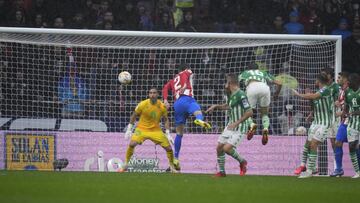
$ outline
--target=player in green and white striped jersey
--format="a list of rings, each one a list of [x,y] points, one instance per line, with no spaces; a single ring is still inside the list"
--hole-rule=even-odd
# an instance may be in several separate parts
[[[229,155],[238,161],[240,165],[240,175],[245,175],[247,168],[247,161],[239,155],[235,149],[241,142],[247,131],[249,127],[249,123],[247,119],[253,115],[253,112],[248,101],[246,94],[240,89],[238,80],[236,75],[227,75],[227,81],[225,87],[228,97],[227,103],[215,105],[212,106],[206,110],[206,113],[210,113],[216,109],[225,110],[229,110],[229,116],[228,123],[225,129],[218,139],[217,152],[217,159],[219,168],[219,172],[214,176],[221,177],[225,177],[225,153]]]
[[[328,80],[328,81],[327,85],[331,92],[332,99],[331,104],[331,113],[332,123],[329,128],[328,133],[328,138],[330,139],[333,151],[335,158],[335,142],[336,136],[340,122],[341,118],[336,116],[337,109],[335,103],[337,100],[339,95],[340,89],[340,85],[335,82],[334,79],[334,69],[332,68],[325,68],[323,69],[322,69],[321,73],[326,75]],[[337,168],[337,167],[338,166],[334,167]]]
[[[302,157],[301,162],[302,160],[301,166],[305,167],[306,162],[308,161],[308,166],[306,170],[300,174],[299,178],[304,178],[311,177],[316,171],[317,149],[319,144],[325,141],[327,137],[327,133],[328,129],[332,123],[331,100],[332,102],[331,90],[326,85],[328,81],[325,74],[319,74],[316,80],[316,85],[320,90],[315,93],[311,93],[301,94],[294,90],[293,91],[295,95],[308,100],[312,100],[314,119],[309,130],[307,140],[304,146]]]
[[[345,102],[346,104],[345,113],[348,114],[349,119],[347,131],[347,137],[349,144],[350,158],[354,168],[355,172],[354,178],[359,178],[360,176],[359,164],[360,154],[359,147],[358,147],[360,136],[360,77],[357,73],[353,73],[349,75],[349,87],[345,93]]]
[[[249,65],[249,69],[241,73],[238,77],[239,81],[244,81],[246,86],[246,92],[251,108],[255,109],[258,104],[259,106],[262,119],[263,130],[262,133],[263,137],[262,138],[262,144],[266,145],[268,141],[268,137],[270,122],[268,115],[270,102],[271,99],[270,94],[270,89],[268,83],[274,84],[278,84],[275,96],[276,98],[279,94],[281,89],[281,82],[274,79],[274,77],[270,74],[268,72],[259,70],[258,65],[255,63]],[[250,129],[247,134],[247,139],[250,140],[253,136],[256,131],[257,125],[251,120]]]

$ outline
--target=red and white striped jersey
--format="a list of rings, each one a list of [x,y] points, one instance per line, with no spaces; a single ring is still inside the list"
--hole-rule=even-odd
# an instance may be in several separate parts
[[[179,73],[171,80],[164,86],[162,91],[163,93],[163,98],[164,100],[167,99],[168,94],[168,90],[171,89],[174,95],[175,100],[179,98],[182,95],[186,95],[192,97],[193,97],[193,87],[192,76],[193,74],[191,70],[189,69],[185,69],[185,70]]]

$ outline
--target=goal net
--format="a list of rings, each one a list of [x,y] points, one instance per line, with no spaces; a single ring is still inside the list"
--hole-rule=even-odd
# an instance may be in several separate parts
[[[309,124],[305,119],[310,111],[309,102],[292,96],[289,90],[295,88],[302,92],[306,89],[315,90],[315,77],[323,67],[333,67],[335,73],[340,70],[341,53],[339,37],[329,36],[305,36],[241,34],[187,33],[146,32],[67,30],[12,28],[1,28],[0,36],[1,100],[1,128],[4,138],[0,148],[5,147],[4,152],[10,154],[11,140],[16,143],[12,147],[21,147],[17,150],[30,150],[20,146],[34,145],[48,134],[55,135],[53,159],[67,157],[60,154],[63,133],[73,134],[74,143],[68,143],[65,147],[89,147],[95,144],[83,140],[79,134],[87,134],[99,144],[103,141],[94,135],[106,137],[106,134],[121,134],[128,123],[130,115],[139,101],[147,98],[150,87],[156,87],[160,92],[163,85],[176,74],[176,65],[183,62],[189,64],[194,74],[194,95],[204,111],[212,104],[225,102],[224,91],[225,75],[229,73],[238,74],[245,70],[250,63],[257,63],[260,68],[268,71],[285,83],[278,98],[271,101],[270,116],[271,123],[269,144],[264,147],[259,145],[254,152],[248,145],[258,145],[260,138],[243,142],[238,149],[255,162],[259,162],[253,168],[260,174],[262,170],[282,170],[284,174],[290,174],[299,162],[301,150]],[[214,126],[210,131],[204,131],[188,120],[186,134],[193,135],[185,138],[184,147],[194,148],[195,152],[197,147],[215,151],[216,138],[222,131],[226,122],[226,112],[218,111],[204,117]],[[332,170],[332,153],[327,153],[326,144],[318,166],[323,171]],[[116,77],[122,71],[128,71],[133,75],[131,84],[121,86]],[[185,164],[190,164],[198,161],[190,155],[183,154]],[[11,156],[1,156],[4,168],[9,166]],[[190,138],[195,135],[204,136],[198,145]],[[122,158],[126,155],[115,147],[113,153]],[[149,150],[158,154],[163,154],[162,149],[153,147]],[[24,139],[30,134],[40,134],[34,140]],[[283,162],[285,168],[275,168],[276,162]],[[170,118],[174,132],[173,111],[169,110]],[[212,162],[212,171],[217,162]],[[277,141],[281,146],[273,146]],[[229,163],[228,167],[237,168]],[[258,123],[262,122],[258,115]]]

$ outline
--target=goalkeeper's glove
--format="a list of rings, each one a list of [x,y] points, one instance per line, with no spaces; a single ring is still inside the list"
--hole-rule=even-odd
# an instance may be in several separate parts
[[[171,145],[174,145],[174,141],[172,137],[171,138],[170,130],[168,129],[166,129],[165,133],[168,140]]]
[[[124,140],[128,140],[131,136],[132,134],[132,130],[133,124],[129,123],[127,127],[127,128],[124,138],[126,139]]]

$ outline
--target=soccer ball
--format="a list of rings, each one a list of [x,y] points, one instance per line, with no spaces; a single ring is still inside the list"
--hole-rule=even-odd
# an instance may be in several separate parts
[[[298,135],[306,135],[307,133],[307,131],[305,127],[303,126],[299,126],[301,127],[296,128],[295,134]]]
[[[118,78],[119,82],[122,84],[129,84],[131,81],[132,77],[130,73],[126,71],[123,71],[119,73]]]

